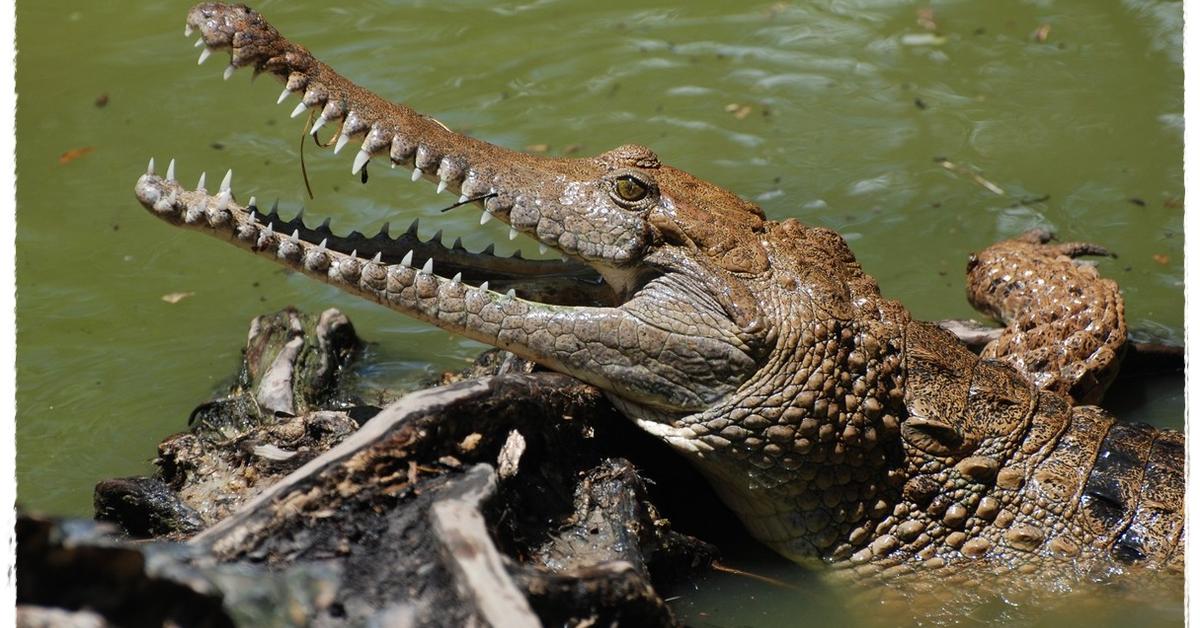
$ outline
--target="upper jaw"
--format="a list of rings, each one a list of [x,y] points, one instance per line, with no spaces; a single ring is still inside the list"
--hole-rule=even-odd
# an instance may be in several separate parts
[[[356,174],[373,161],[386,160],[391,167],[412,168],[412,181],[423,179],[435,184],[438,192],[458,193],[458,203],[481,207],[480,225],[496,218],[510,225],[510,240],[522,233],[536,240],[543,251],[550,248],[588,263],[613,282],[616,294],[627,293],[632,284],[626,279],[638,275],[581,247],[575,234],[554,233],[544,222],[527,217],[580,199],[570,198],[571,182],[594,182],[605,170],[604,165],[588,159],[550,159],[513,151],[452,131],[443,124],[404,105],[390,102],[348,81],[302,47],[289,41],[252,9],[218,3],[203,3],[190,9],[184,34],[200,33],[197,45],[203,45],[201,64],[216,51],[230,51],[226,79],[238,68],[251,67],[255,73],[272,73],[286,84],[277,102],[282,103],[294,94],[301,96],[291,117],[309,113],[311,131],[332,130],[336,154],[354,141],[361,141],[350,170]]]
[[[291,114],[294,119],[307,112],[312,120],[311,132],[327,128],[337,136],[334,149],[337,154],[353,141],[361,142],[350,169],[355,175],[374,159],[386,160],[393,168],[401,166],[413,169],[413,180],[423,178],[437,184],[439,193],[447,190],[459,193],[459,202],[471,201],[485,210],[481,223],[495,217],[506,221],[517,192],[499,184],[503,170],[546,160],[513,151],[451,131],[443,124],[400,104],[389,102],[343,78],[300,46],[285,39],[256,12],[245,7],[206,2],[190,9],[185,34],[199,33],[197,44],[204,46],[200,59],[201,64],[215,51],[228,50],[231,60],[225,74],[227,79],[236,68],[248,67],[277,76],[286,85],[277,102],[282,103],[295,93],[301,99]]]

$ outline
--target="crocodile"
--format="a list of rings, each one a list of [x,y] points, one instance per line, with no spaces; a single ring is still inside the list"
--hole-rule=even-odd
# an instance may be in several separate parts
[[[198,230],[406,315],[507,351],[600,388],[623,415],[676,450],[699,469],[753,537],[789,559],[868,573],[898,573],[968,565],[1032,566],[1082,574],[1100,564],[1178,573],[1183,567],[1184,438],[1179,432],[1123,422],[1092,404],[1112,377],[1126,338],[1122,306],[1117,286],[1071,258],[1104,250],[1082,243],[1055,244],[1034,233],[974,255],[969,265],[971,301],[1011,323],[1008,331],[979,357],[933,323],[915,320],[899,302],[884,297],[836,231],[791,220],[773,222],[752,202],[663,162],[650,148],[628,144],[589,158],[557,158],[514,151],[453,131],[437,120],[381,98],[337,73],[246,6],[204,2],[188,12],[185,33],[200,35],[201,63],[215,52],[229,52],[227,76],[242,67],[283,81],[279,102],[298,95],[292,118],[308,114],[308,134],[332,128],[335,154],[355,140],[354,175],[378,161],[401,167],[481,210],[480,224],[495,220],[563,255],[562,260],[503,258],[419,238],[418,233],[341,236],[235,198],[230,171],[214,193],[180,184],[173,159],[162,176],[153,163],[136,184],[135,195],[152,214],[176,226]]]

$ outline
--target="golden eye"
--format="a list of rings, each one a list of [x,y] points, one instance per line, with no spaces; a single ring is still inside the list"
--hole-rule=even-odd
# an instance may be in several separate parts
[[[649,191],[645,183],[630,175],[619,176],[615,181],[615,187],[617,195],[623,200],[630,202],[634,202],[639,201],[646,197]]]

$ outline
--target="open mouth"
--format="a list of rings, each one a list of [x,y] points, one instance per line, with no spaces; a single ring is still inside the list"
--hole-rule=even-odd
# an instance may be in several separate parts
[[[403,234],[392,236],[386,223],[377,235],[369,237],[355,231],[343,236],[333,233],[327,221],[316,227],[307,226],[300,215],[285,220],[274,207],[264,214],[252,197],[244,206],[235,197],[231,186],[232,172],[227,173],[215,195],[207,192],[203,173],[195,190],[186,189],[175,177],[174,159],[163,176],[157,175],[153,159],[145,175],[139,179],[135,192],[144,206],[159,217],[175,225],[195,228],[214,236],[226,239],[258,254],[274,258],[294,268],[385,304],[385,293],[416,285],[416,276],[423,276],[445,285],[496,297],[513,298],[519,293],[522,298],[558,305],[608,305],[615,297],[598,273],[579,263],[566,260],[524,260],[519,251],[510,257],[493,255],[494,244],[477,253],[468,251],[457,238],[449,247],[442,242],[441,231],[424,241],[419,238],[416,219]]]
[[[299,96],[293,118],[309,111],[318,129],[334,129],[335,149],[360,141],[351,170],[358,173],[373,159],[412,169],[413,179],[424,179],[482,210],[480,223],[495,219],[510,226],[510,237],[522,234],[565,256],[563,260],[532,260],[466,251],[460,244],[444,245],[438,235],[422,242],[414,225],[401,235],[334,234],[327,224],[307,226],[298,215],[287,221],[274,210],[263,212],[252,198],[244,204],[235,196],[230,172],[210,194],[204,176],[193,190],[180,184],[173,161],[160,176],[153,161],[134,189],[139,200],[152,214],[177,226],[199,230],[441,329],[502,349],[597,386],[644,414],[686,413],[704,409],[731,392],[754,370],[760,326],[738,323],[729,313],[750,320],[757,310],[734,289],[708,288],[720,281],[704,260],[695,261],[664,246],[698,246],[670,214],[680,209],[666,184],[677,185],[760,225],[761,211],[724,191],[663,165],[648,148],[627,144],[593,158],[550,158],[516,152],[459,133],[401,104],[392,103],[350,82],[298,45],[285,39],[257,13],[243,6],[205,2],[189,11],[185,34],[200,33],[201,62],[219,52],[229,51],[228,75],[240,68],[274,75],[286,84],[280,101]],[[720,253],[732,247],[725,231],[708,229],[707,213],[689,222]],[[744,254],[722,258],[730,267],[746,267]]]
[[[577,253],[567,243],[525,231],[545,251],[553,248],[563,254],[563,260],[537,260],[493,255],[494,245],[476,254],[465,249],[459,240],[448,246],[443,244],[440,231],[425,242],[418,237],[416,220],[403,235],[391,236],[387,225],[375,236],[333,234],[327,221],[316,228],[305,225],[300,215],[286,220],[274,209],[264,212],[253,198],[243,204],[235,197],[230,171],[213,194],[207,190],[204,174],[194,190],[185,188],[176,177],[174,159],[160,177],[152,159],[147,172],[137,183],[136,194],[146,209],[172,224],[200,230],[386,305],[398,295],[433,301],[528,299],[551,305],[599,306],[616,304],[618,297],[593,268],[567,258]],[[354,140],[362,142],[350,169],[357,175],[371,160],[386,160],[394,168],[411,168],[413,181],[424,179],[437,186],[437,191],[458,193],[458,204],[473,205],[481,209],[480,225],[494,219],[507,223],[519,196],[497,183],[494,164],[535,159],[454,133],[439,122],[384,99],[352,83],[282,36],[256,13],[243,7],[204,3],[190,10],[184,35],[200,34],[201,63],[220,50],[231,54],[225,78],[244,66],[279,77],[286,85],[277,102],[283,103],[295,94],[301,98],[291,114],[294,119],[308,112],[313,121],[310,131],[335,129],[335,154]],[[523,231],[510,225],[510,240]]]

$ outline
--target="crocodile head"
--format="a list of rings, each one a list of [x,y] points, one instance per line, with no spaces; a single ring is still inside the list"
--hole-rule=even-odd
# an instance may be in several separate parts
[[[183,187],[175,178],[174,161],[162,177],[151,168],[137,183],[136,195],[151,213],[174,224],[203,231],[418,319],[512,352],[600,387],[628,417],[691,457],[760,538],[792,557],[821,555],[842,539],[887,487],[874,483],[878,468],[895,463],[896,417],[899,413],[898,328],[907,316],[900,307],[879,299],[875,283],[860,270],[842,239],[829,230],[766,221],[760,208],[719,187],[665,164],[645,146],[625,145],[591,158],[554,159],[512,151],[453,131],[437,121],[355,85],[282,36],[257,13],[243,7],[206,2],[189,11],[186,31],[201,34],[202,61],[215,51],[230,52],[229,74],[239,67],[275,76],[286,84],[279,101],[298,95],[293,117],[309,113],[313,131],[335,129],[335,153],[354,140],[359,146],[351,168],[354,174],[378,161],[411,169],[413,180],[423,179],[481,209],[481,223],[494,219],[564,255],[564,262],[500,258],[417,239],[415,229],[402,236],[337,236],[325,225],[314,228],[236,200],[228,174],[216,193]],[[820,539],[797,538],[796,529],[820,530]],[[819,510],[825,522],[818,526],[804,518]]]
[[[227,179],[214,196],[204,189],[184,190],[170,168],[165,179],[149,173],[137,185],[138,198],[160,218],[229,238],[251,249],[292,263],[335,284],[382,301],[389,306],[573,374],[633,402],[668,410],[699,410],[750,374],[766,335],[755,302],[737,277],[767,273],[767,255],[759,240],[766,225],[760,208],[723,189],[665,164],[648,148],[627,144],[591,158],[550,158],[514,151],[451,131],[438,121],[359,88],[282,36],[257,13],[246,7],[207,2],[191,9],[186,23],[201,34],[205,58],[215,50],[229,50],[232,68],[247,67],[277,76],[286,83],[280,102],[295,93],[302,98],[293,115],[311,112],[314,131],[336,127],[335,153],[355,139],[360,145],[351,166],[354,174],[378,161],[411,169],[414,181],[423,178],[481,209],[481,223],[496,219],[564,256],[564,262],[499,258],[417,240],[413,231],[399,239],[336,236],[327,227],[313,228],[238,204]],[[711,377],[694,378],[668,355],[615,360],[580,350],[575,344],[598,341],[625,355],[647,339],[626,337],[640,325],[654,326],[665,343],[668,335],[686,336],[685,321],[646,323],[673,302],[689,310],[690,325],[719,327],[719,333],[693,333],[707,357],[728,357],[730,377],[711,390]],[[683,371],[656,386],[627,384],[632,368]],[[699,303],[686,290],[705,296]]]

